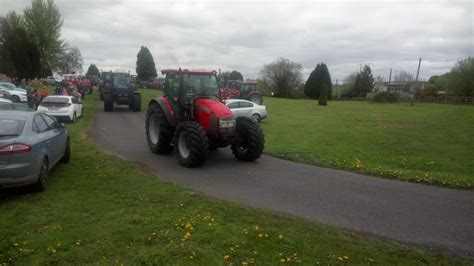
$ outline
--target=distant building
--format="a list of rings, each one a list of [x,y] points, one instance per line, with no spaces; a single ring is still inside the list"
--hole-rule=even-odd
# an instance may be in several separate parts
[[[417,88],[415,89],[419,91],[423,90],[426,82],[418,82],[418,86],[417,87],[415,82],[385,82],[381,83],[376,83],[374,86],[374,90],[376,93],[381,92],[388,92],[398,94],[399,98],[403,99],[410,98],[410,89],[413,85]]]

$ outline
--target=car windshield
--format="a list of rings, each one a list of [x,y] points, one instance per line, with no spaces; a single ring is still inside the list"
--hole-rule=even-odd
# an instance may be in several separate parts
[[[12,136],[16,136],[20,135],[23,130],[23,129],[26,119],[22,117],[21,117],[0,116],[0,137]]]
[[[15,89],[16,87],[15,85],[8,83],[1,83],[0,86],[2,86],[9,89]]]
[[[117,75],[113,77],[114,87],[116,89],[128,89],[129,85],[129,76],[123,75]]]
[[[183,80],[187,98],[188,97],[201,94],[202,95],[213,95],[218,96],[219,92],[217,82],[215,75],[203,74],[184,74]]]

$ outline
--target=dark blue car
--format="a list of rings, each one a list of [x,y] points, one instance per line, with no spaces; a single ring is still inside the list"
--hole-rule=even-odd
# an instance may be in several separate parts
[[[63,124],[59,123],[55,118],[43,113],[29,111],[5,110],[0,110],[0,187],[15,187],[20,186],[33,185],[36,190],[41,191],[47,189],[48,179],[48,172],[59,162],[69,163],[70,153],[69,135]]]

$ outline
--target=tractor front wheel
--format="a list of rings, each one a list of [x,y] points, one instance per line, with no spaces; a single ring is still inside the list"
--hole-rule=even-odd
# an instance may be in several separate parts
[[[250,119],[245,117],[238,117],[237,120],[237,126],[236,130],[239,136],[239,142],[232,144],[231,148],[235,157],[240,160],[245,161],[253,161],[259,158],[263,152],[264,146],[264,135],[259,125]]]
[[[171,143],[173,136],[174,130],[169,124],[163,111],[158,104],[151,104],[148,109],[146,117],[146,135],[147,141],[149,148],[153,153],[162,154],[166,154],[170,153],[173,149]]]
[[[175,145],[176,153],[180,164],[186,167],[198,167],[204,164],[208,154],[209,146],[209,141],[205,131],[199,123],[191,121],[187,122],[184,122],[179,125],[176,131],[175,138]]]
[[[140,112],[141,110],[141,95],[139,94],[132,94],[132,100],[129,107],[135,112]]]

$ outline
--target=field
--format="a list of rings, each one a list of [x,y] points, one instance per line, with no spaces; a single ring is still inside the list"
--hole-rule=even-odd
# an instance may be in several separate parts
[[[308,100],[292,100],[272,98],[266,98],[265,103],[270,117],[262,123],[266,136],[266,153],[275,156],[322,166],[345,169],[379,176],[453,187],[472,188],[474,183],[474,108],[470,106],[463,106],[432,104],[417,104],[411,107],[408,103],[390,104],[376,104],[364,102],[354,102],[344,101],[330,102],[327,107],[318,106],[316,101]]]
[[[327,107],[319,107],[316,101],[271,98],[267,97],[263,100],[270,116],[260,124],[264,129],[266,141],[265,153],[282,158],[321,166],[349,170],[377,176],[458,188],[472,188],[474,184],[474,110],[473,106],[463,106],[432,104],[417,104],[413,107],[406,103],[392,104],[373,104],[365,102],[339,101],[330,101]],[[158,91],[144,89],[142,103],[145,108],[150,99],[161,93]]]
[[[52,170],[48,191],[41,193],[29,193],[27,189],[0,190],[0,265],[62,264],[84,264],[222,264],[229,265],[299,263],[307,265],[324,264],[390,264],[411,265],[428,264],[463,265],[469,262],[431,252],[360,236],[332,227],[321,225],[300,219],[247,208],[207,197],[179,186],[163,182],[139,170],[133,165],[115,157],[104,154],[87,136],[98,94],[86,98],[85,116],[75,124],[67,126],[72,139],[72,157],[69,165],[60,165]]]

